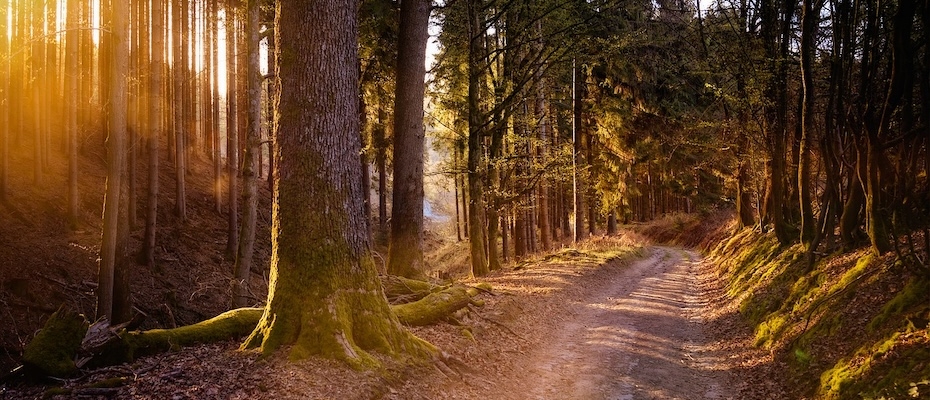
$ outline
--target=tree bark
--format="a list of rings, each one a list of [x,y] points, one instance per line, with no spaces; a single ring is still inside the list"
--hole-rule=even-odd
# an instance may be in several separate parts
[[[546,93],[545,81],[543,77],[542,69],[541,68],[536,77],[535,98],[535,117],[538,122],[538,134],[539,138],[538,151],[538,163],[545,166],[547,162],[547,149],[549,141],[548,108]],[[540,181],[537,188],[538,204],[538,226],[540,233],[540,243],[543,251],[551,249],[549,203],[549,199],[548,188],[546,182]]]
[[[263,317],[242,347],[259,347],[266,354],[289,344],[291,358],[304,358],[314,354],[346,360],[358,366],[375,366],[379,362],[367,352],[377,351],[393,357],[427,357],[435,353],[434,349],[405,330],[389,307],[379,283],[362,212],[358,110],[358,69],[345,67],[355,65],[358,51],[357,2],[348,0],[278,0],[276,9],[277,97],[275,152],[278,171],[273,216],[271,284]]]
[[[165,132],[164,116],[166,112],[165,107],[164,79],[165,75],[165,45],[166,33],[164,24],[167,0],[151,0],[152,16],[151,43],[152,61],[149,73],[150,106],[149,121],[150,131],[146,138],[148,149],[148,180],[146,210],[146,221],[140,261],[146,265],[154,266],[156,242],[159,186],[159,165],[160,157],[159,153],[160,141]]]
[[[172,4],[172,22],[173,54],[176,58],[172,64],[174,95],[174,105],[175,167],[175,214],[182,223],[186,220],[186,182],[187,160],[186,118],[185,109],[184,83],[186,79],[186,66],[184,62],[182,47],[184,46],[184,36],[181,28],[184,17],[182,11],[181,0],[174,0]]]
[[[226,63],[227,75],[227,97],[226,125],[227,147],[227,174],[228,194],[227,237],[226,254],[233,259],[237,253],[239,238],[239,191],[238,187],[239,151],[239,144],[237,99],[236,70],[237,66],[235,25],[238,0],[226,0],[225,18],[227,57]]]
[[[211,77],[207,79],[209,95],[213,98],[210,105],[212,140],[213,138],[213,178],[214,204],[215,210],[219,215],[222,211],[223,199],[223,169],[221,152],[222,144],[220,139],[219,120],[219,108],[220,100],[218,88],[219,76],[219,26],[218,15],[219,7],[218,0],[209,0],[207,15],[208,25],[206,29],[208,40],[208,55],[211,64],[210,73]]]
[[[468,78],[468,117],[469,125],[467,173],[469,202],[468,207],[469,221],[468,225],[471,262],[471,276],[485,276],[489,271],[486,250],[485,211],[482,171],[482,143],[485,131],[480,104],[480,82],[482,75],[483,44],[484,34],[481,30],[480,16],[479,12],[483,9],[481,1],[468,1],[467,6],[469,47]]]
[[[31,39],[32,46],[31,59],[31,77],[33,108],[32,106],[33,120],[33,180],[36,185],[42,183],[44,173],[42,156],[43,152],[44,135],[43,112],[46,108],[42,106],[44,88],[45,73],[44,69],[46,48],[44,34],[45,4],[37,2],[33,4],[32,24],[34,36],[39,36]]]
[[[584,76],[580,69],[573,64],[573,100],[572,104],[573,144],[573,201],[574,227],[573,240],[576,242],[583,240],[586,236],[584,228],[584,216],[585,210],[583,196],[583,188],[582,180],[579,173],[579,168],[581,168],[583,135],[582,106],[583,88]]]
[[[425,136],[423,103],[425,91],[425,60],[430,10],[430,0],[406,0],[401,3],[395,102],[394,147],[394,176],[391,230],[387,270],[389,274],[413,278],[423,276],[423,203],[424,199],[423,176],[423,157]]]
[[[78,154],[77,150],[78,132],[78,121],[80,98],[80,91],[78,71],[80,71],[79,59],[81,55],[79,51],[79,0],[67,0],[67,13],[66,58],[65,91],[67,108],[65,114],[68,139],[68,218],[71,229],[76,229],[79,221],[80,203],[80,195],[78,187]],[[0,31],[6,32],[6,7],[0,7],[4,9],[0,13]],[[3,72],[4,86],[7,78],[5,68]],[[0,48],[0,54],[6,54],[5,48]],[[5,141],[7,133],[4,126],[3,133]],[[3,113],[7,113],[8,107],[3,107]],[[6,124],[6,115],[0,117]],[[6,40],[2,40],[3,44],[0,46],[5,47]],[[8,94],[4,87],[3,94]]]
[[[379,95],[378,114],[378,123],[373,132],[373,139],[376,149],[376,165],[378,176],[378,229],[376,237],[379,242],[384,238],[388,231],[387,196],[387,166],[386,158],[387,146],[385,134],[385,121],[387,117],[383,104],[384,100]]]
[[[128,57],[128,6],[127,2],[113,1],[111,5],[112,24],[110,28],[112,49],[110,57],[106,62],[110,64],[109,73],[109,108],[108,117],[109,133],[107,141],[107,180],[104,207],[104,228],[98,277],[97,300],[97,317],[107,317],[112,322],[118,323],[128,319],[130,308],[128,302],[128,267],[124,253],[128,235],[128,218],[126,205],[124,201],[128,186],[123,178],[126,166],[126,129]]]
[[[815,122],[814,109],[815,95],[813,71],[813,56],[817,23],[819,19],[819,7],[815,7],[812,0],[803,0],[801,43],[801,71],[803,91],[803,106],[801,115],[802,125],[802,130],[798,153],[799,162],[797,176],[801,222],[800,240],[804,245],[809,246],[814,238],[815,226],[811,193],[811,153]]]
[[[245,160],[242,173],[243,177],[243,200],[245,207],[241,228],[240,241],[236,259],[235,278],[237,288],[234,303],[236,307],[245,307],[249,302],[249,284],[251,267],[254,251],[255,237],[257,226],[258,192],[258,185],[257,181],[259,144],[261,132],[261,83],[259,49],[259,28],[260,5],[258,0],[247,0],[247,10],[244,27],[245,33],[248,37],[247,47],[248,68],[244,71],[240,71],[240,75],[247,75],[248,83],[248,103]]]
[[[7,36],[7,32],[15,32],[15,28],[10,27],[8,22],[9,18],[10,7],[0,7],[0,31],[4,40],[0,40],[0,54],[8,55],[0,58],[0,100],[5,106],[0,109],[0,203],[6,203],[9,162],[9,138],[11,134],[10,129],[10,110],[12,106],[11,83],[12,76],[11,63],[13,58],[9,51],[11,46],[15,41]],[[73,192],[75,198],[78,192]],[[68,38],[69,44],[72,38]],[[69,2],[69,7],[73,6]],[[69,191],[69,199],[71,194]]]

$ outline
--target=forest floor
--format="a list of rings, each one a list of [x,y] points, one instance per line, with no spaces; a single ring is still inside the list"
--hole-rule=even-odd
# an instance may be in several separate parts
[[[237,351],[238,342],[199,346],[138,360],[132,364],[88,372],[74,379],[52,383],[72,390],[70,395],[101,395],[124,398],[178,399],[243,398],[290,399],[319,398],[359,399],[372,398],[405,399],[677,399],[782,398],[769,373],[751,366],[763,356],[751,347],[751,332],[722,300],[721,285],[711,267],[698,254],[686,249],[654,246],[636,247],[628,236],[595,239],[579,249],[565,249],[494,273],[482,281],[494,285],[493,293],[481,295],[486,305],[468,310],[451,323],[412,329],[414,333],[438,346],[455,361],[448,370],[431,365],[412,366],[385,360],[385,368],[377,371],[354,371],[340,363],[313,358],[291,363],[284,354],[261,360],[254,352]],[[49,386],[26,385],[0,388],[4,398],[40,398]],[[114,388],[95,388],[99,382],[117,382]]]

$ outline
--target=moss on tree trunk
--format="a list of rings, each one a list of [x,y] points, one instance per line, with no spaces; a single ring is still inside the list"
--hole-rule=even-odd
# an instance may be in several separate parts
[[[50,316],[44,327],[40,330],[34,339],[26,346],[23,356],[23,361],[25,365],[47,375],[58,377],[64,377],[77,371],[77,367],[74,361],[74,357],[88,328],[88,324],[83,315],[61,308]]]
[[[370,240],[363,211],[358,110],[358,69],[344,67],[357,63],[357,3],[349,0],[325,0],[309,3],[296,0],[280,0],[276,8],[277,95],[275,151],[276,179],[273,215],[271,273],[267,306],[256,328],[245,342],[243,348],[260,348],[265,355],[289,344],[291,358],[298,359],[313,355],[342,359],[358,367],[374,366],[378,362],[367,352],[374,351],[393,357],[428,358],[437,352],[432,346],[409,333],[392,312],[382,291],[370,250]]]

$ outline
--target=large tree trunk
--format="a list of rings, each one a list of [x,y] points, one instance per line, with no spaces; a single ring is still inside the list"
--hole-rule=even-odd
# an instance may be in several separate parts
[[[391,230],[387,271],[391,274],[411,278],[423,275],[423,203],[424,199],[423,176],[423,156],[425,135],[423,101],[425,92],[424,71],[430,9],[430,0],[406,0],[401,3],[395,103],[394,148],[394,177]]]
[[[285,345],[290,345],[291,358],[303,358],[314,354],[343,359],[360,366],[371,366],[379,363],[366,352],[377,351],[395,357],[423,357],[434,353],[434,349],[405,330],[390,309],[379,283],[362,212],[358,119],[358,70],[354,68],[357,58],[357,2],[348,0],[278,0],[276,12],[276,36],[278,93],[275,147],[277,178],[273,221],[271,282],[264,314],[243,347],[260,347],[265,355]]]
[[[116,323],[128,320],[131,310],[129,302],[128,281],[128,265],[125,250],[128,239],[128,214],[124,196],[128,190],[128,186],[124,179],[126,164],[126,130],[128,55],[128,3],[115,1],[111,5],[112,24],[110,28],[112,43],[110,57],[106,62],[110,64],[108,80],[110,89],[108,117],[109,131],[107,142],[107,179],[104,209],[104,227],[99,266],[97,296],[97,317],[105,317]]]
[[[259,47],[259,23],[260,9],[258,0],[247,0],[247,11],[245,21],[245,33],[248,37],[247,46],[248,67],[243,73],[247,75],[248,83],[248,104],[245,161],[243,168],[243,191],[245,210],[241,227],[240,242],[236,259],[235,275],[236,289],[234,304],[238,307],[245,307],[250,302],[249,289],[250,272],[254,251],[255,236],[257,227],[258,185],[257,181],[259,144],[261,131],[261,85]]]

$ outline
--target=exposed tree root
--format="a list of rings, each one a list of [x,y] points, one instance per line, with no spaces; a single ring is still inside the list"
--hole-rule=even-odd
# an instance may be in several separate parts
[[[127,331],[125,325],[111,326],[105,321],[101,321],[88,328],[84,316],[60,311],[54,314],[26,350],[24,362],[38,373],[53,376],[66,376],[75,372],[82,367],[99,367],[127,362],[139,357],[191,345],[223,341],[247,336],[253,331],[264,312],[264,308],[242,308],[229,311],[210,319],[191,325],[168,329],[156,329],[144,331]],[[477,288],[457,285],[440,290],[440,286],[426,282],[391,276],[385,285],[394,289],[392,293],[402,296],[420,297],[418,301],[390,306],[401,323],[408,326],[421,326],[433,324],[444,320],[463,308],[476,303],[474,296],[490,288],[485,287]]]
[[[454,286],[447,289],[429,295],[415,302],[392,306],[393,310],[403,324],[411,326],[421,326],[433,324],[451,315],[458,310],[467,306],[471,303],[472,297],[478,294],[479,290],[463,286]]]

